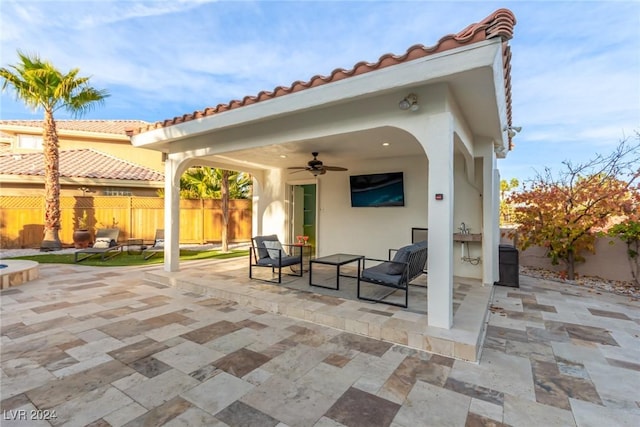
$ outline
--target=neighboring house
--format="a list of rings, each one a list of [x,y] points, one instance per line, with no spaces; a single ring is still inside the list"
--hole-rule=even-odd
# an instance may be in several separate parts
[[[157,196],[158,190],[164,187],[164,175],[156,170],[119,159],[111,155],[99,152],[93,149],[77,149],[75,150],[61,150],[59,160],[61,196],[83,195],[122,196]],[[17,154],[0,154],[0,180],[3,196],[29,196],[44,195],[44,187],[43,152]]]
[[[163,154],[158,152],[132,147],[126,132],[138,126],[146,125],[146,122],[133,120],[60,120],[56,122],[59,139],[61,196],[91,195],[156,196],[158,189],[163,188]],[[0,184],[2,188],[2,195],[44,195],[42,139],[42,120],[0,120]]]
[[[254,176],[253,235],[277,233],[282,242],[295,240],[297,211],[313,215],[317,257],[337,253],[355,253],[383,259],[389,248],[397,248],[410,242],[411,227],[428,227],[429,250],[428,267],[428,327],[452,328],[453,318],[453,276],[472,278],[489,287],[498,280],[499,210],[500,178],[496,163],[511,149],[512,128],[509,42],[516,22],[511,10],[501,9],[457,34],[442,37],[433,47],[413,46],[403,55],[384,54],[376,63],[360,62],[349,70],[339,69],[326,76],[315,76],[306,82],[296,81],[291,85],[146,126],[130,132],[132,145],[166,152],[165,271],[179,270],[179,176],[190,166],[203,165],[247,172]],[[353,207],[350,176],[403,172],[404,206],[382,207]],[[318,158],[326,165],[348,168],[347,173],[310,168],[310,172],[291,173],[290,167],[304,167],[311,158],[311,152],[320,152]],[[463,224],[471,230],[473,241],[464,246],[458,241],[466,237],[453,236]]]

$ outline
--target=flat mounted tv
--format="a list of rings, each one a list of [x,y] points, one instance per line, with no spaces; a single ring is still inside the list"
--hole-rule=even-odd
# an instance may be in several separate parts
[[[385,173],[350,176],[350,181],[351,207],[387,207],[404,206],[403,172],[394,172],[392,173]]]

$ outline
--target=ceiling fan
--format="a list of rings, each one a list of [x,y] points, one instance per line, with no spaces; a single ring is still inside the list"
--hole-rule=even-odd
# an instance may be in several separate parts
[[[317,159],[319,152],[312,152],[313,159],[308,162],[307,166],[295,167],[289,167],[288,170],[298,170],[294,173],[305,170],[310,172],[315,176],[322,175],[329,171],[347,171],[348,169],[342,167],[332,166],[327,166],[323,165],[323,162]]]

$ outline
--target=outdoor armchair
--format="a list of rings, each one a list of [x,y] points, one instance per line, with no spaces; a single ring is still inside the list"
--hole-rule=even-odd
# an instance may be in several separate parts
[[[277,283],[281,283],[282,279],[282,271],[283,267],[299,266],[298,273],[286,273],[284,274],[302,277],[303,273],[303,267],[302,246],[298,245],[282,244],[276,235],[268,235],[266,236],[256,236],[252,238],[252,245],[250,249],[249,258],[250,263],[249,272],[249,278],[253,280],[253,269],[256,267],[264,267],[271,268],[273,277],[277,271]],[[276,281],[256,278],[257,279],[272,282]],[[289,253],[284,249],[289,247]]]

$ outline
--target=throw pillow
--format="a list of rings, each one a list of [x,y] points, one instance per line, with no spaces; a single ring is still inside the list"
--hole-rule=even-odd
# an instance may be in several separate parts
[[[281,244],[279,241],[264,241],[263,243],[267,249],[268,254],[269,252],[269,257],[273,259],[278,259],[280,255],[280,251],[282,251],[282,256],[283,258],[287,256],[287,254],[285,253]]]
[[[152,246],[157,247],[159,247],[163,248],[164,246],[164,239],[156,239],[154,245]]]
[[[93,248],[101,248],[99,249],[105,248],[109,248],[110,246],[111,239],[107,238],[96,238],[96,240],[93,246]]]

